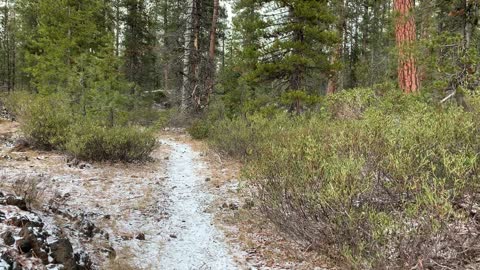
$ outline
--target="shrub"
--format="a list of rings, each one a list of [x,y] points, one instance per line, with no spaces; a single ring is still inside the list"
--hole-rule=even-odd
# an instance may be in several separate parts
[[[48,150],[53,149],[59,150],[64,149],[65,144],[68,139],[69,127],[72,122],[73,115],[67,106],[68,102],[63,95],[55,95],[50,97],[46,97],[29,95],[24,95],[15,101],[18,106],[15,112],[18,116],[21,123],[21,128],[26,138],[30,144],[39,148]]]
[[[193,121],[191,125],[189,126],[187,130],[191,137],[195,139],[204,139],[208,137],[209,133],[210,125],[206,120],[198,119],[194,121]]]
[[[78,158],[96,161],[110,160],[115,161],[124,161],[128,162],[147,159],[155,146],[155,138],[152,131],[137,125],[128,125],[132,123],[138,123],[139,115],[149,115],[149,121],[158,121],[161,116],[149,110],[124,113],[125,117],[117,119],[118,124],[110,127],[101,113],[95,114],[90,112],[88,117],[74,110],[75,106],[71,106],[71,101],[63,95],[53,94],[46,96],[34,95],[26,93],[12,94],[8,99],[7,104],[15,109],[15,113],[19,116],[22,131],[30,144],[36,147],[49,150],[53,149],[64,150]]]
[[[477,135],[480,125],[478,112],[468,112],[456,106],[438,107],[426,103],[424,97],[402,96],[392,93],[381,97],[370,91],[367,99],[353,96],[366,93],[355,92],[330,98],[336,102],[327,103],[326,111],[334,112],[343,111],[354,112],[348,113],[294,117],[282,113],[271,119],[257,115],[218,122],[211,131],[209,140],[214,147],[227,154],[248,157],[245,176],[256,188],[262,209],[270,219],[287,232],[310,243],[314,247],[343,256],[355,269],[382,269],[411,268],[420,262],[425,267],[435,268],[437,263],[456,269],[465,267],[477,259],[468,250],[480,248],[476,241],[477,227],[469,209],[478,202],[480,166],[479,161],[480,139]]]
[[[66,146],[67,152],[80,159],[96,161],[103,161],[107,160],[114,161],[124,161],[128,162],[148,159],[155,146],[156,142],[153,132],[147,130],[136,126],[114,127],[107,128],[88,121],[72,126],[71,136]]]

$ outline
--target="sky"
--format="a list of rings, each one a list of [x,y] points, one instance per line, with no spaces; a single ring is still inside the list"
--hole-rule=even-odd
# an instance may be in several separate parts
[[[230,24],[231,25],[233,17],[233,1],[231,0],[221,0],[221,3],[225,8],[227,12],[228,18],[228,20]]]

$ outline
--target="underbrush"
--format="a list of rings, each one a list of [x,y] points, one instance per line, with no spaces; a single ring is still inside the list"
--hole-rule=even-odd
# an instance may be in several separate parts
[[[354,269],[435,269],[440,266],[457,269],[471,267],[480,259],[480,245],[476,240],[479,234],[477,210],[480,200],[480,169],[479,165],[480,141],[480,114],[478,110],[467,111],[455,105],[441,107],[429,103],[426,97],[389,93],[379,94],[367,89],[360,89],[328,97],[319,113],[294,116],[285,113],[278,113],[272,117],[256,114],[220,120],[210,125],[208,141],[220,152],[244,159],[246,163],[245,176],[256,188],[263,212],[282,229],[300,239],[307,241],[312,247],[335,256],[341,255]],[[470,97],[470,104],[478,104],[478,97]]]
[[[77,105],[65,95],[59,94],[52,94],[47,96],[35,95],[19,92],[9,96],[6,103],[18,118],[21,124],[21,129],[28,142],[33,146],[40,149],[64,151],[80,159],[95,161],[103,161],[108,160],[129,162],[146,160],[155,147],[155,138],[151,129],[143,126],[163,125],[164,119],[163,113],[152,112],[145,109],[127,111],[111,106],[101,110],[91,107],[89,112],[83,107]]]

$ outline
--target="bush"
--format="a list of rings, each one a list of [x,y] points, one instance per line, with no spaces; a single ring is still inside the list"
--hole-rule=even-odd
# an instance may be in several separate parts
[[[138,115],[152,115],[149,120],[154,121],[161,119],[161,115],[148,111],[123,113],[128,116],[115,122],[125,122],[112,126],[108,126],[109,121],[102,117],[90,112],[89,117],[75,111],[70,100],[63,95],[53,94],[46,96],[34,95],[26,93],[18,93],[10,96],[7,100],[7,104],[15,109],[15,113],[19,116],[22,131],[30,144],[38,148],[52,150],[52,149],[66,151],[78,158],[96,161],[102,161],[107,160],[132,162],[130,161],[146,160],[155,147],[155,137],[152,131],[140,126],[128,124],[138,120]],[[136,117],[128,117],[129,113]],[[160,121],[159,125],[164,124]]]
[[[478,112],[468,112],[456,106],[440,107],[426,103],[424,97],[399,95],[395,93],[378,96],[369,90],[365,100],[363,90],[331,97],[332,103],[326,102],[326,115],[291,117],[283,113],[272,119],[257,115],[218,122],[211,131],[209,140],[214,147],[227,154],[246,157],[246,176],[256,188],[262,209],[272,221],[289,233],[308,242],[314,247],[343,256],[355,269],[409,269],[421,262],[424,268],[435,268],[438,263],[454,269],[464,268],[479,258],[468,250],[480,248],[475,239],[478,232],[476,222],[469,209],[479,203],[480,171],[479,161],[480,139],[477,135],[480,125]]]
[[[208,122],[204,120],[198,119],[197,119],[188,127],[187,131],[191,136],[192,138],[197,139],[204,139],[208,137],[209,133],[210,126]]]
[[[54,149],[63,150],[68,139],[69,127],[73,120],[73,114],[66,105],[68,103],[64,96],[59,95],[55,95],[51,97],[34,96],[30,95],[24,95],[16,100],[17,104],[22,104],[17,107],[15,112],[18,116],[21,123],[21,128],[26,138],[30,144],[41,149],[49,150]]]
[[[103,161],[107,160],[114,161],[124,161],[128,162],[148,159],[155,146],[156,142],[153,132],[135,126],[127,127],[115,127],[107,128],[88,121],[76,125],[72,127],[71,137],[66,146],[67,152],[80,159],[96,161]]]

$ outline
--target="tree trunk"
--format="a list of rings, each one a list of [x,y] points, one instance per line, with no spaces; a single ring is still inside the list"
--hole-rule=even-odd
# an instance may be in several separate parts
[[[216,37],[217,23],[219,15],[219,0],[213,0],[213,8],[212,23],[210,33],[209,59],[209,69],[207,77],[206,86],[207,93],[206,94],[206,105],[208,104],[210,97],[213,92],[214,88],[215,73],[216,69],[215,63],[216,43]]]
[[[189,86],[191,93],[192,100],[194,109],[197,110],[201,109],[201,105],[202,89],[200,89],[199,80],[200,49],[200,0],[193,0],[192,6],[191,17],[192,21],[191,26],[191,42],[189,62],[190,67],[188,75],[189,79]]]
[[[394,10],[398,13],[395,25],[396,40],[399,60],[398,65],[398,82],[401,89],[406,93],[418,92],[419,88],[416,63],[413,53],[411,52],[412,46],[416,39],[416,31],[415,20],[412,11],[414,7],[414,0],[394,0]]]
[[[345,4],[344,0],[342,0],[340,5],[338,9],[339,13],[339,19],[336,26],[338,35],[339,35],[340,39],[330,59],[331,64],[334,65],[337,61],[342,60],[343,46],[345,41],[344,34],[346,26],[345,13]],[[339,75],[340,71],[335,69],[333,73],[329,78],[327,88],[327,95],[333,94],[333,93],[337,92],[338,88]]]
[[[181,90],[181,103],[180,108],[183,112],[187,110],[188,106],[187,103],[188,99],[187,96],[189,81],[189,63],[191,51],[192,32],[191,25],[193,11],[186,16],[185,24],[186,26],[184,37],[184,45],[183,68],[183,80]],[[187,6],[193,10],[193,5],[195,0],[189,0]]]
[[[167,33],[168,23],[169,23],[168,19],[169,5],[169,1],[167,0],[164,5],[163,13],[163,26],[165,30],[164,35],[164,46],[166,50],[170,47],[169,40]],[[164,87],[164,91],[168,91],[169,85],[169,77],[170,61],[170,57],[167,56],[164,65],[163,70],[164,84],[163,89]]]
[[[115,53],[116,57],[119,57],[120,53],[120,37],[121,25],[120,19],[121,21],[120,14],[120,0],[117,0],[115,3]]]

